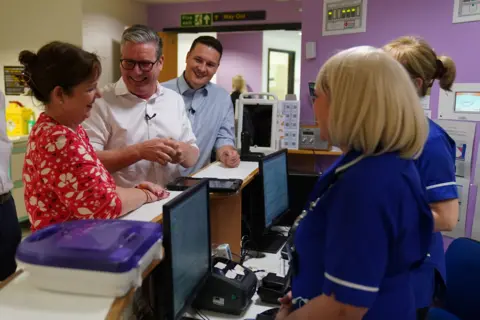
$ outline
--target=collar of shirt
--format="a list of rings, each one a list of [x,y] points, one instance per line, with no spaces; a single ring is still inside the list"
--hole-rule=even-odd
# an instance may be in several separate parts
[[[185,77],[185,73],[184,73],[179,77],[177,79],[177,89],[179,93],[183,96],[189,96],[193,98],[196,92],[202,93],[204,97],[205,96],[208,96],[209,90],[211,89],[211,85],[210,82],[202,88],[196,90],[191,88],[186,81]],[[191,106],[192,109],[195,110],[194,106]]]
[[[116,96],[126,96],[124,95],[132,96],[138,99],[145,100],[138,97],[131,93],[128,89],[123,79],[124,78],[120,78],[115,85],[115,89],[114,91]],[[148,99],[145,99],[149,101],[154,100],[160,96],[163,95],[163,87],[157,81],[157,89],[155,93]]]

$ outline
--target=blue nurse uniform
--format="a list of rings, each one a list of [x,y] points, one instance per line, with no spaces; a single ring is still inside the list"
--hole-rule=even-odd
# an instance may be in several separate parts
[[[427,191],[428,202],[433,203],[458,198],[457,186],[455,176],[455,169],[456,147],[455,142],[441,127],[429,119],[429,135],[422,154],[416,161],[416,165],[421,179],[422,179]],[[446,283],[446,274],[444,248],[441,232],[437,232],[432,234],[432,240],[427,257],[424,264],[414,272],[415,293],[417,308],[423,308],[431,305],[434,293],[436,283],[441,285]]]
[[[397,153],[387,153],[379,156],[363,157],[360,153],[351,151],[341,158],[320,178],[311,195],[309,206],[302,216],[294,235],[295,259],[292,280],[292,294],[294,307],[301,307],[310,300],[322,294],[335,295],[335,299],[343,303],[369,309],[364,319],[375,319],[402,320],[415,319],[415,308],[413,288],[410,281],[411,270],[421,264],[428,251],[433,230],[433,219],[427,201],[426,192],[413,161],[400,158]]]

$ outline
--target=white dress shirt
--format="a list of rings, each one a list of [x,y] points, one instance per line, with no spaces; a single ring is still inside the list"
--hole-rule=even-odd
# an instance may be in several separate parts
[[[0,195],[4,194],[10,191],[13,187],[10,179],[8,174],[9,172],[9,168],[12,144],[7,135],[6,118],[5,112],[6,108],[5,98],[2,92],[0,90]]]
[[[186,114],[183,98],[177,93],[158,84],[156,93],[148,100],[142,99],[130,93],[122,79],[116,83],[108,85],[102,91],[103,98],[96,99],[89,118],[82,123],[95,150],[107,150],[123,148],[130,145],[135,144],[154,138],[170,138],[196,146],[196,138],[192,130],[191,124]],[[180,165],[168,163],[164,166],[154,162],[142,160],[113,174],[116,184],[122,187],[132,187],[143,181],[150,181],[164,186],[180,175]]]

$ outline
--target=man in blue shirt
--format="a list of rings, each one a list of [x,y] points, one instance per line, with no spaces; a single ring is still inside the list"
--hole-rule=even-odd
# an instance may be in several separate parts
[[[239,154],[235,148],[234,123],[234,114],[233,107],[229,93],[224,89],[210,82],[218,69],[223,51],[222,45],[216,38],[208,36],[201,36],[194,40],[186,58],[186,69],[181,76],[164,83],[162,85],[179,93],[183,97],[187,113],[197,140],[197,144],[200,150],[200,156],[195,166],[181,170],[184,176],[196,172],[210,162],[211,152],[215,148],[217,159],[227,167],[238,167],[240,160]]]

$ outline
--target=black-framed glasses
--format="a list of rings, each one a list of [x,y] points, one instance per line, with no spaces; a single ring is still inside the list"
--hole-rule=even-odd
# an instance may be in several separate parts
[[[152,70],[153,66],[158,62],[158,60],[154,61],[155,62],[145,60],[139,61],[134,60],[130,59],[121,59],[120,61],[122,68],[123,68],[127,70],[133,70],[137,64],[139,66],[140,70],[145,71],[147,72]]]

